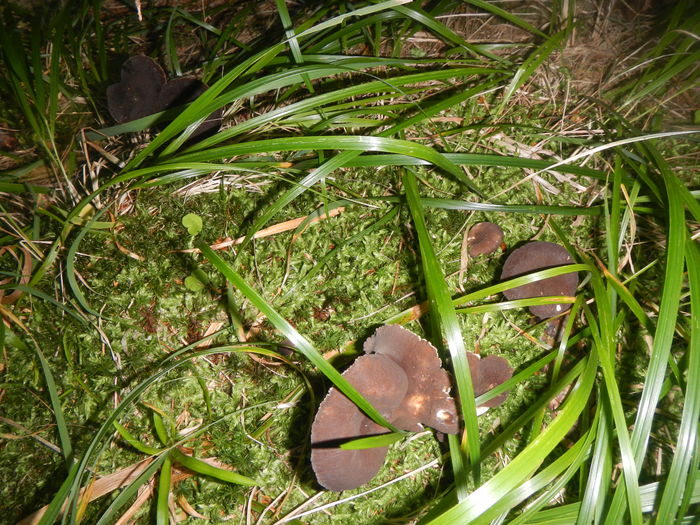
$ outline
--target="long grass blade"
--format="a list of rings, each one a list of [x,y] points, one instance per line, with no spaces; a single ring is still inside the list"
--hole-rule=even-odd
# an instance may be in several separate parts
[[[698,310],[700,306],[700,251],[696,241],[688,240],[686,244],[686,260],[691,301],[690,326],[690,340],[687,351],[688,364],[683,407],[680,428],[672,463],[665,484],[657,516],[657,523],[672,523],[681,517],[677,513],[683,499],[689,470],[693,461],[693,457],[698,454],[698,421],[700,421],[700,314]]]
[[[457,395],[466,433],[466,452],[477,484],[480,476],[480,465],[481,459],[479,434],[474,393],[469,366],[467,360],[467,355],[458,320],[446,282],[445,278],[432,246],[425,222],[415,175],[408,170],[403,177],[406,198],[418,239],[424,277],[426,282],[431,310],[435,315],[439,324],[440,332],[445,338],[450,355],[457,389]],[[455,480],[459,501],[464,500],[467,495],[466,480],[460,463],[462,452],[451,443],[451,456],[455,470]]]

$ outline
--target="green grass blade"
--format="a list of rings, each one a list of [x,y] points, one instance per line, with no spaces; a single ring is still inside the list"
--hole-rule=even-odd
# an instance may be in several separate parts
[[[525,522],[530,516],[534,514],[543,506],[551,502],[571,478],[575,475],[576,471],[586,458],[596,435],[598,422],[596,418],[592,425],[576,443],[554,461],[535,476],[527,483],[515,489],[506,501],[507,505],[503,505],[492,507],[479,519],[484,521],[490,520],[512,508],[515,501],[522,501],[541,490],[548,487],[536,500],[528,505],[526,511],[509,523],[515,525]]]
[[[663,288],[650,359],[646,379],[639,403],[633,431],[631,437],[631,442],[636,464],[640,467],[645,455],[656,408],[664,381],[675,330],[683,278],[685,242],[687,234],[684,211],[680,197],[671,179],[675,177],[661,161],[656,163],[661,172],[667,192],[668,228],[666,265]],[[606,522],[612,524],[620,523],[626,510],[623,504],[626,492],[623,484],[617,488]]]
[[[164,450],[148,446],[144,444],[139,440],[134,437],[126,428],[116,421],[114,421],[113,424],[115,428],[122,438],[131,446],[137,450],[145,454],[155,456],[163,452]]]
[[[672,523],[683,516],[676,515],[683,499],[689,469],[693,461],[693,456],[698,454],[698,421],[700,421],[700,311],[700,252],[696,241],[688,240],[686,244],[686,259],[690,292],[691,310],[689,319],[690,327],[690,342],[687,349],[688,363],[686,383],[681,424],[671,467],[667,476],[657,516],[657,523]]]
[[[388,446],[405,438],[405,434],[396,432],[395,432],[385,434],[351,440],[340,444],[340,448],[346,450],[360,450],[372,448]]]
[[[456,523],[473,523],[493,505],[499,504],[513,490],[527,481],[550,452],[559,444],[561,440],[573,427],[587,404],[595,379],[597,367],[597,360],[594,355],[589,355],[586,359],[584,371],[553,422],[503,469],[487,482],[479,487],[460,503],[430,522],[435,525],[452,525]]]
[[[598,272],[592,272],[591,279],[597,310],[594,314],[586,304],[584,309],[593,337],[593,346],[597,353],[602,370],[605,383],[604,392],[608,399],[611,413],[615,426],[622,462],[624,482],[627,490],[628,510],[630,522],[635,525],[641,525],[642,521],[641,501],[639,500],[638,471],[628,431],[615,371],[615,355],[617,342],[612,324],[614,319],[614,315],[601,277]],[[595,328],[599,325],[599,333]]]
[[[39,346],[36,341],[33,341],[32,348],[39,361],[45,381],[51,404],[61,445],[61,449],[68,469],[72,467],[74,453],[70,436],[61,405],[59,392],[50,366]]]
[[[232,471],[217,467],[201,460],[184,454],[177,449],[173,449],[170,454],[174,461],[193,471],[224,482],[247,486],[257,486],[261,484],[255,480]]]
[[[612,435],[611,431],[612,425],[609,419],[608,409],[605,404],[597,404],[600,420],[590,463],[584,491],[576,521],[576,525],[586,525],[592,523],[599,523],[605,508],[606,498],[609,490],[612,477],[612,450],[611,441]]]
[[[468,3],[485,11],[493,14],[539,37],[545,38],[548,36],[521,18],[497,6],[494,2],[490,2],[485,0],[467,0]]]
[[[107,509],[102,514],[95,525],[105,525],[115,523],[119,516],[119,510],[136,496],[140,488],[148,482],[163,465],[168,458],[168,453],[162,453],[154,459],[142,473],[131,483],[121,491]]]
[[[396,153],[425,160],[447,172],[460,182],[467,188],[478,195],[483,196],[479,189],[467,178],[460,168],[450,161],[443,155],[432,148],[415,142],[381,136],[356,136],[321,136],[287,137],[231,145],[185,154],[171,160],[178,163],[195,162],[207,162],[235,156],[285,151],[324,150],[340,150],[356,152],[387,152]]]
[[[477,483],[480,476],[480,464],[481,460],[478,423],[474,398],[474,393],[469,366],[467,360],[467,355],[458,320],[442,269],[433,249],[425,222],[415,175],[408,171],[403,177],[406,198],[418,239],[424,278],[426,283],[431,310],[437,318],[441,334],[445,337],[450,355],[457,389],[458,404],[461,410],[466,434],[466,452]],[[455,477],[458,497],[460,501],[467,497],[466,478],[458,477],[460,473],[456,468]],[[451,457],[456,453],[451,443]],[[460,453],[452,461],[459,460]]]
[[[501,114],[508,104],[511,98],[521,86],[525,84],[546,59],[558,48],[559,48],[569,35],[569,29],[566,29],[548,38],[545,42],[539,46],[534,51],[517,70],[510,83],[506,88],[502,99],[496,111],[497,114]]]
[[[156,525],[169,525],[170,521],[170,505],[169,507],[171,488],[172,463],[170,457],[166,455],[160,470],[157,493],[156,512]]]

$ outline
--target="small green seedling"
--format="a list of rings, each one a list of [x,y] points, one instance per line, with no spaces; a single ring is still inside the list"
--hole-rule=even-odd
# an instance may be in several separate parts
[[[204,283],[193,274],[191,274],[186,277],[184,281],[185,287],[189,290],[193,292],[199,292],[205,287]]]
[[[189,213],[182,218],[182,224],[188,231],[191,236],[195,236],[199,234],[202,230],[203,222],[200,216],[193,213]]]

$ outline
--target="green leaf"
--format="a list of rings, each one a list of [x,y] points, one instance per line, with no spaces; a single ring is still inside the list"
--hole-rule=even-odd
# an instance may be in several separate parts
[[[410,170],[403,178],[406,197],[418,238],[423,273],[426,282],[431,310],[436,316],[435,320],[446,340],[452,362],[453,372],[457,386],[458,404],[460,406],[466,434],[466,450],[462,450],[454,436],[450,436],[450,448],[458,497],[460,501],[467,497],[466,478],[462,461],[462,455],[466,451],[476,482],[479,478],[481,457],[474,391],[465,347],[458,320],[441,266],[434,252],[426,226],[415,176]]]
[[[176,462],[193,471],[225,482],[248,486],[258,486],[261,484],[255,480],[232,471],[220,468],[198,459],[184,454],[176,449],[172,449],[171,456]]]
[[[166,456],[161,468],[159,478],[157,494],[156,517],[156,525],[169,525],[170,508],[169,507],[171,485],[172,463],[170,458]]]
[[[189,290],[193,292],[199,292],[204,289],[205,285],[193,274],[189,274],[184,280],[185,287]]]
[[[195,236],[201,232],[203,224],[202,219],[198,214],[190,213],[185,215],[182,219],[182,224],[188,231],[191,236]]]
[[[356,439],[340,444],[340,449],[351,450],[360,450],[364,449],[388,446],[406,437],[404,433],[392,432],[394,433],[389,433],[380,435]]]

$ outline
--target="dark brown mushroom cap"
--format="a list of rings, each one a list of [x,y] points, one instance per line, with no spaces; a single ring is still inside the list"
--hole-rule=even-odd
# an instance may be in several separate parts
[[[502,281],[541,270],[573,263],[573,259],[563,246],[554,243],[539,241],[528,243],[512,252],[505,262],[501,275]],[[503,292],[508,300],[560,295],[569,296],[574,295],[578,284],[578,274],[574,272],[530,283]],[[531,312],[540,319],[549,318],[564,312],[570,308],[569,304],[558,304],[529,306]]]
[[[470,256],[475,256],[492,253],[500,247],[504,236],[502,229],[496,224],[489,222],[480,222],[470,228],[467,237],[467,244]]]
[[[503,383],[512,377],[513,371],[506,359],[498,356],[491,355],[479,360],[478,373],[478,379],[474,387],[476,397]],[[508,394],[507,391],[479,406],[486,407],[494,407],[499,405],[504,402]]]
[[[474,392],[476,397],[484,393],[501,384],[510,378],[513,372],[507,360],[501,357],[495,356],[489,356],[482,358],[478,355],[471,352],[467,352],[468,359]],[[487,402],[477,406],[477,414],[482,414],[489,408],[500,405],[506,398],[509,392],[505,392],[495,398]]]
[[[311,429],[311,464],[319,483],[328,490],[338,491],[354,489],[370,481],[380,469],[384,461],[388,448],[380,447],[358,450],[346,450],[338,448],[341,443],[361,437],[387,433],[388,429],[378,425],[357,408],[355,404],[333,386],[320,405]],[[388,417],[405,396],[408,386],[408,380],[402,368],[388,357],[380,355],[366,355],[356,359],[352,366],[345,371],[343,377],[375,407],[384,417]]]
[[[188,103],[194,100],[206,90],[207,86],[197,79],[189,76],[175,78],[166,82],[166,74],[156,62],[143,54],[129,58],[123,65],[121,72],[121,81],[106,88],[109,112],[116,122],[123,123]],[[223,110],[219,107],[191,134],[189,141],[194,142],[218,131],[222,120]]]
[[[370,355],[383,355],[392,359],[403,369],[408,379],[408,389],[405,397],[400,406],[395,409],[390,419],[391,423],[399,429],[410,431],[421,431],[424,425],[445,433],[458,433],[458,420],[455,402],[449,394],[450,384],[449,376],[442,368],[442,363],[433,345],[399,325],[387,325],[377,329],[372,337],[368,338],[364,345],[364,351]]]
[[[107,98],[109,112],[116,122],[122,123],[140,118],[160,111],[159,98],[159,93],[166,80],[165,71],[154,61],[145,55],[138,55],[128,59],[121,68],[121,81],[107,87]]]

